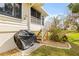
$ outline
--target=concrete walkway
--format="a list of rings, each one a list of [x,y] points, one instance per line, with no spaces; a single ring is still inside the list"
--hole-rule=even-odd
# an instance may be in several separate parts
[[[28,49],[24,51],[21,51],[21,55],[23,56],[27,56],[30,55],[30,54],[41,46],[43,45],[36,43],[35,42],[34,46],[33,46]]]
[[[42,45],[38,43],[35,43],[33,46],[23,51],[22,51],[17,48],[14,49],[10,51],[0,54],[0,56],[27,56],[37,49]]]

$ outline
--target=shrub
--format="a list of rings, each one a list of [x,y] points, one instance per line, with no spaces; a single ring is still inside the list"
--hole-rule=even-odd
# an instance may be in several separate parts
[[[54,32],[49,32],[51,33],[49,37],[50,40],[58,42],[68,42],[68,39],[66,35],[61,33],[62,32],[58,33],[54,33],[56,32],[52,33]]]
[[[51,33],[50,37],[49,38],[50,40],[57,41],[58,43],[59,39],[59,36],[57,34]]]
[[[49,28],[50,34],[49,39],[57,42],[66,42],[67,40],[67,36],[64,34],[62,34],[62,30],[59,24],[60,24],[60,19],[58,17],[54,17],[53,20],[53,22],[51,24],[50,30]]]
[[[63,43],[64,42],[68,42],[68,37],[66,35],[62,35],[61,39]]]

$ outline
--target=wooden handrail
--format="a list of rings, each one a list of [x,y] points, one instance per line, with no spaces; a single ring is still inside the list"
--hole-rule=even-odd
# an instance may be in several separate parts
[[[36,36],[38,37],[42,31],[42,29],[41,29]]]

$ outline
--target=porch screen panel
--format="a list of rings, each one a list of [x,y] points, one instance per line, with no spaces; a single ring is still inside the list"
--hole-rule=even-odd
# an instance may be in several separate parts
[[[31,16],[33,16],[40,19],[41,17],[41,13],[36,10],[33,8],[31,8]]]

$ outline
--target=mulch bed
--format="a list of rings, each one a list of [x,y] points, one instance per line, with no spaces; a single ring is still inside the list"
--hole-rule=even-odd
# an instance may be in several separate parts
[[[46,40],[41,43],[44,45],[45,45],[58,48],[66,49],[70,49],[71,47],[71,45],[67,42],[58,42],[47,40]]]

